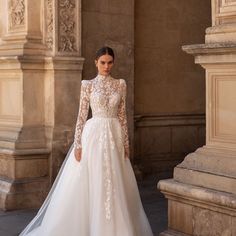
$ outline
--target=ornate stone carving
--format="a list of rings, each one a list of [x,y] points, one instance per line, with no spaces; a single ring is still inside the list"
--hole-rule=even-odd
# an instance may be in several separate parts
[[[9,11],[10,29],[21,26],[24,26],[25,22],[25,4],[24,0],[9,0]]]
[[[46,0],[45,4],[46,8],[46,32],[45,43],[48,49],[52,50],[53,46],[53,31],[54,27],[53,12],[53,1],[51,0]]]
[[[76,8],[76,4],[75,0],[60,0],[59,3],[58,7],[59,17],[58,21],[59,31],[59,35],[58,39],[59,39],[58,45],[59,45],[58,51],[63,52],[77,52],[76,35],[76,14],[75,12]]]

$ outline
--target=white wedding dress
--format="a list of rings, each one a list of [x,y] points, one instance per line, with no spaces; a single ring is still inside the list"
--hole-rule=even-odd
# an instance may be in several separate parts
[[[118,80],[108,76],[99,75],[95,78],[88,81],[82,81],[79,112],[76,127],[75,138],[74,142],[44,203],[34,218],[23,231],[19,236],[129,236],[153,236],[152,232],[141,202],[136,181],[130,161],[127,157],[129,147],[126,114],[125,110],[126,88],[126,83],[123,79]],[[82,147],[82,158],[79,163],[74,156],[74,148]],[[89,105],[91,106],[92,112],[92,118],[87,120]]]

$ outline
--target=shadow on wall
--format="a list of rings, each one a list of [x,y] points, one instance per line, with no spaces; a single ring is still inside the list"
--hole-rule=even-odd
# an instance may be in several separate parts
[[[211,0],[168,1],[162,0],[158,1],[152,0],[146,1],[136,0],[135,5],[135,92],[134,96],[135,106],[135,129],[134,134],[135,146],[134,163],[136,167],[144,176],[153,173],[157,173],[165,177],[171,177],[174,166],[181,162],[187,154],[194,151],[205,143],[205,76],[203,68],[194,64],[193,58],[182,51],[181,46],[187,44],[204,43],[205,29],[211,25]]]

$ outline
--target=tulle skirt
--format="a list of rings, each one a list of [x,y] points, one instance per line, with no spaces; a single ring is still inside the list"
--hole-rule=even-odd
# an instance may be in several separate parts
[[[35,217],[20,235],[37,236],[141,236],[153,236],[152,232],[141,202],[136,181],[131,164],[129,159],[125,159],[123,143],[124,138],[120,124],[117,118],[101,118],[95,117],[88,120],[84,127],[82,137],[82,158],[79,163],[74,156],[74,149],[72,146],[66,158],[51,191],[38,213]]]

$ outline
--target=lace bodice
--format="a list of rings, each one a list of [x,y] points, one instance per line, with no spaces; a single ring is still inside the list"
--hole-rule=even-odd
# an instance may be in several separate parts
[[[81,137],[84,125],[87,119],[89,107],[89,104],[92,110],[92,117],[118,118],[122,128],[124,136],[124,145],[127,158],[129,147],[127,121],[125,105],[126,101],[126,85],[125,80],[121,79],[119,80],[115,79],[110,76],[105,76],[99,75],[91,80],[83,80],[81,85],[80,102],[79,111],[77,120],[74,140],[74,144],[76,148],[81,148]]]

